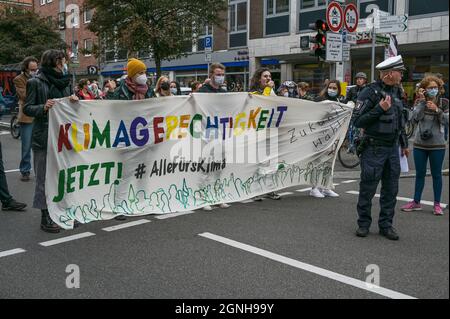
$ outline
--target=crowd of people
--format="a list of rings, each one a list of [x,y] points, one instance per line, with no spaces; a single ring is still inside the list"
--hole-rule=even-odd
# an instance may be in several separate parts
[[[419,124],[414,140],[413,155],[417,171],[414,200],[400,208],[408,212],[422,209],[420,203],[425,181],[427,162],[430,162],[435,200],[434,215],[443,215],[440,204],[442,189],[442,169],[446,146],[445,127],[448,127],[448,113],[449,105],[444,82],[437,76],[427,76],[418,85],[414,107],[410,116],[404,116],[408,108],[401,85],[401,79],[404,68],[401,59],[387,60],[376,67],[380,72],[380,80],[369,84],[366,73],[358,72],[355,78],[356,85],[344,93],[340,81],[328,78],[318,96],[313,95],[307,82],[286,81],[276,88],[269,68],[259,68],[251,78],[249,93],[258,95],[294,98],[318,102],[327,100],[344,103],[353,102],[355,106],[351,124],[360,129],[365,137],[360,146],[361,170],[361,190],[357,208],[359,216],[357,236],[364,237],[368,235],[371,219],[371,202],[380,180],[382,184],[382,208],[379,225],[381,234],[390,239],[399,239],[392,226],[396,194],[398,190],[399,163],[398,146],[402,148],[402,156],[408,156],[408,143],[403,136],[404,118]],[[98,82],[82,78],[74,89],[71,85],[71,77],[68,72],[65,54],[57,50],[48,50],[43,55],[38,69],[38,60],[30,56],[23,61],[22,72],[14,81],[19,98],[22,147],[20,169],[22,181],[29,181],[31,168],[31,148],[33,152],[36,181],[33,207],[41,210],[41,230],[56,233],[61,230],[50,218],[46,203],[45,188],[48,124],[48,112],[55,104],[54,99],[68,97],[73,104],[80,100],[140,100],[181,95],[180,84],[162,75],[154,85],[148,76],[145,63],[137,59],[129,59],[127,66],[127,75],[118,81],[106,80],[101,88]],[[213,63],[209,69],[208,79],[203,82],[193,82],[190,89],[194,93],[226,93],[226,67],[219,63]],[[1,155],[0,143],[0,194],[3,210],[19,211],[26,208],[26,204],[15,201],[9,193]],[[315,198],[340,197],[335,191],[313,186],[309,194]],[[282,198],[275,191],[253,199],[260,201],[264,197],[276,200]],[[219,204],[220,208],[228,208],[230,204]],[[211,210],[212,206],[205,206],[204,210]]]

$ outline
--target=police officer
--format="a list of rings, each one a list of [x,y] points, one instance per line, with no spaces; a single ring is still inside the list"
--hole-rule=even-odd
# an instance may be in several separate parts
[[[399,86],[405,69],[401,56],[396,56],[388,59],[376,66],[380,73],[380,80],[369,85],[362,91],[358,97],[354,114],[354,125],[364,131],[363,136],[359,149],[361,164],[361,177],[359,198],[357,208],[359,217],[356,235],[360,237],[366,237],[369,233],[369,229],[372,221],[371,214],[372,200],[381,179],[381,188],[379,226],[379,231],[381,235],[391,240],[396,240],[400,238],[393,227],[392,227],[400,174],[399,143],[401,148],[401,156],[409,156],[407,137],[404,130],[407,114],[403,108],[403,104],[401,100],[402,92]]]
[[[358,72],[355,77],[356,82],[356,86],[354,86],[350,88],[346,96],[346,98],[344,102],[346,104],[350,101],[351,101],[356,104],[358,95],[359,95],[366,86],[367,82],[367,75],[363,72]]]

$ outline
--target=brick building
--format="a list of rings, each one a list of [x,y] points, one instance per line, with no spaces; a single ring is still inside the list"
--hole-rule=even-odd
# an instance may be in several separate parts
[[[88,51],[92,49],[93,45],[97,39],[95,35],[87,29],[93,14],[93,10],[86,10],[84,7],[84,0],[34,0],[34,11],[42,17],[51,17],[55,23],[55,28],[60,34],[62,39],[67,43],[69,55],[75,55],[79,63],[78,67],[72,65],[72,70],[78,79],[83,77],[96,78],[99,67],[98,62],[95,56],[84,51]],[[74,49],[72,54],[72,46]]]
[[[7,7],[11,7],[12,6],[17,8],[21,8],[29,10],[32,10],[33,8],[33,0],[0,0],[0,9]]]

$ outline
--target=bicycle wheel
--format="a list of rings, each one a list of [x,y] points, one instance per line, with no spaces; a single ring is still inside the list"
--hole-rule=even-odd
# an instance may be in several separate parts
[[[14,139],[18,139],[20,136],[20,125],[18,121],[18,118],[15,114],[11,119],[10,127],[10,131],[12,136]]]
[[[346,168],[350,169],[354,168],[358,166],[360,162],[359,158],[356,154],[356,147],[350,144],[348,139],[346,138],[343,143],[338,153],[338,158],[341,164]]]
[[[405,129],[406,134],[409,140],[412,137],[415,131],[415,127],[416,127],[414,123],[412,121],[408,121],[406,124]]]

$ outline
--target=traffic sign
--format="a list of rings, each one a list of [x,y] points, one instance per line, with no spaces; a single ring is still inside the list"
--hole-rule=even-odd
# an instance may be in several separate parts
[[[343,10],[339,3],[333,1],[331,2],[330,2],[327,8],[326,15],[327,22],[329,29],[333,32],[339,32],[343,26],[344,14]]]
[[[350,59],[350,44],[346,43],[343,43],[343,50],[342,57],[343,61],[349,61]]]
[[[377,22],[376,29],[376,33],[387,33],[402,32],[407,30],[408,17],[407,15],[403,15],[401,16],[379,16],[379,26]]]
[[[206,36],[204,39],[204,48],[205,52],[210,52],[212,51],[213,41],[213,37],[211,36]]]
[[[341,62],[342,60],[343,48],[342,34],[338,33],[327,32],[327,39],[326,43],[327,47],[326,52],[326,60],[330,62]]]
[[[343,32],[343,43],[353,44],[357,44],[357,38],[356,33],[351,33]]]
[[[212,53],[205,53],[205,62],[209,62],[208,63],[212,62]]]
[[[390,37],[383,36],[379,35],[376,35],[376,43],[379,44],[389,44],[390,42]]]
[[[351,3],[346,6],[344,13],[344,25],[345,27],[350,33],[355,32],[358,26],[359,18],[358,12],[356,6]]]

